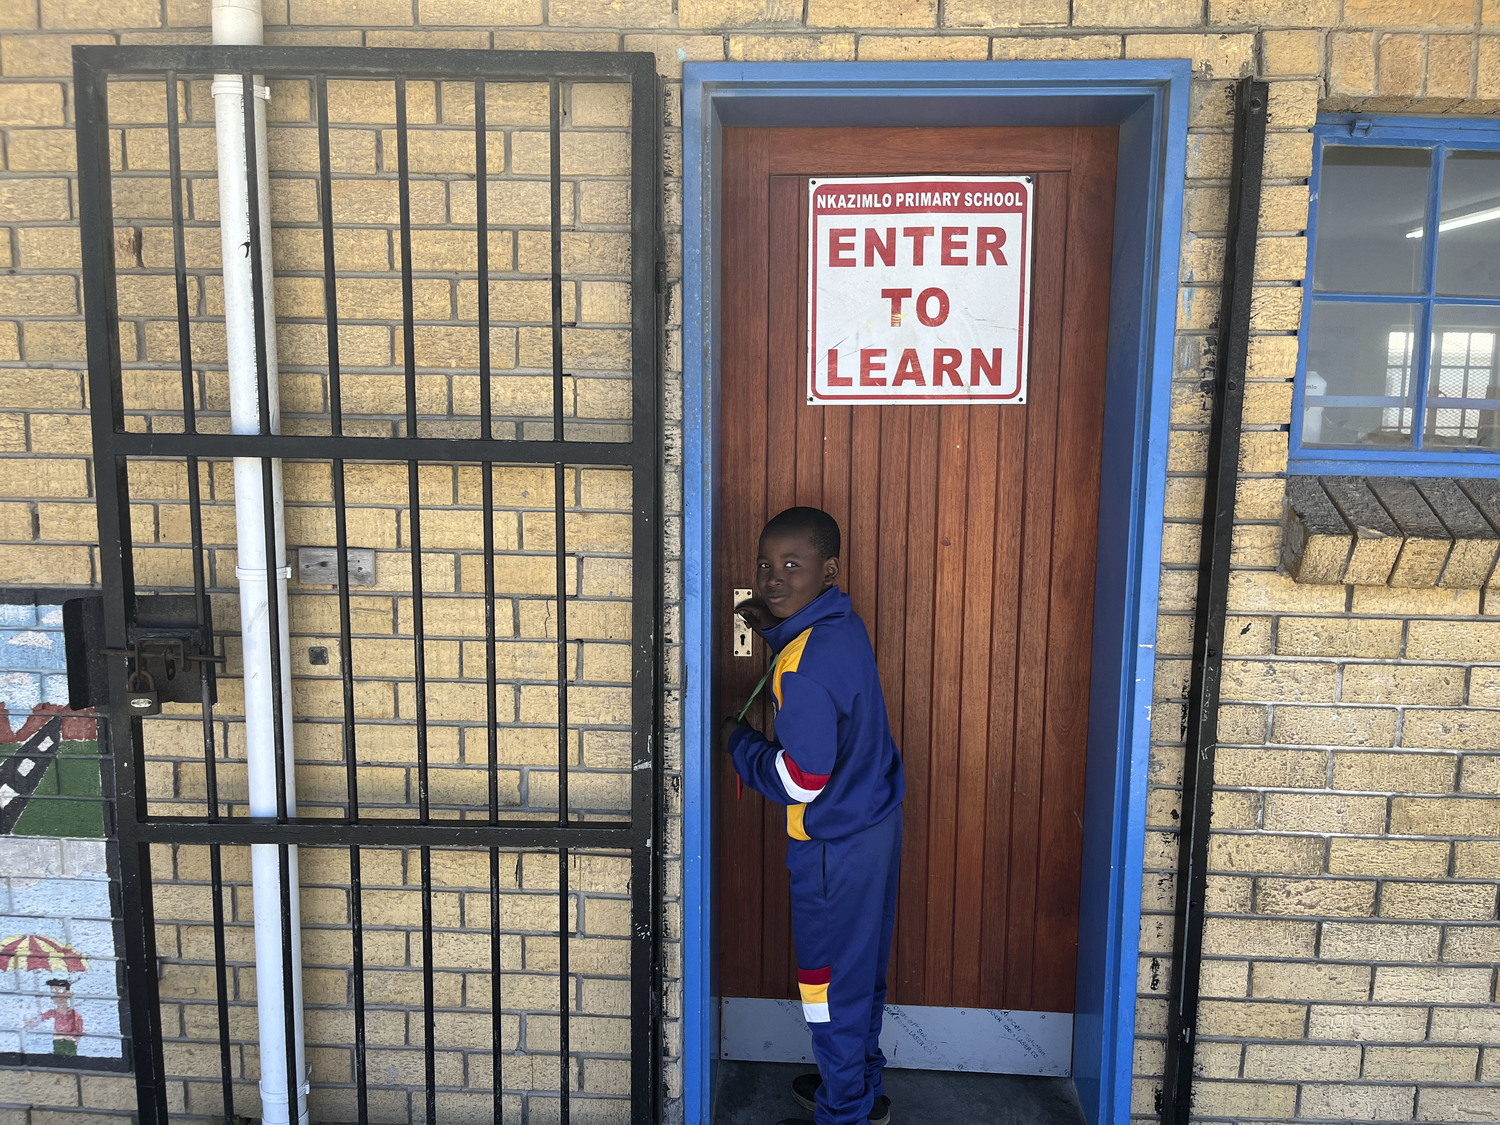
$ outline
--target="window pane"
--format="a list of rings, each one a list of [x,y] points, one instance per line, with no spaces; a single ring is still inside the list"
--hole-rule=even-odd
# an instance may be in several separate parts
[[[1411,403],[1415,369],[1413,352],[1419,313],[1417,304],[1334,303],[1315,301],[1309,327],[1302,439],[1303,446],[1410,448],[1413,412]]]
[[[1333,145],[1324,147],[1318,204],[1314,282],[1316,290],[1327,292],[1406,294],[1421,291],[1424,237],[1421,232],[1427,208],[1432,152],[1428,149]]]
[[[1500,349],[1500,308],[1479,306],[1438,306],[1434,308],[1432,356],[1428,384],[1428,408],[1423,448],[1458,450],[1471,449],[1500,450],[1500,375],[1496,375]]]
[[[1500,297],[1500,152],[1457,151],[1449,153],[1444,169],[1436,283],[1438,292],[1446,295]]]

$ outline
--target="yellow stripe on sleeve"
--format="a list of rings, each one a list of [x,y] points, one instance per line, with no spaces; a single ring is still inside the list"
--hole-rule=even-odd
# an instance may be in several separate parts
[[[778,655],[772,680],[772,691],[779,709],[783,704],[781,681],[784,673],[797,670],[812,631],[812,626],[793,639]]]
[[[772,680],[772,689],[778,709],[783,705],[781,682],[783,673],[797,670],[812,631],[811,626],[788,644],[778,655]],[[811,840],[803,824],[805,804],[794,804],[787,807],[787,830],[789,837],[799,840]]]

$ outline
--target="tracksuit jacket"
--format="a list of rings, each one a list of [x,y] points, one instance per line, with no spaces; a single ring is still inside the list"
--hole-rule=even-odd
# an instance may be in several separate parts
[[[901,757],[892,737],[869,634],[845,593],[835,585],[794,615],[761,632],[776,655],[770,686],[776,709],[775,742],[743,724],[729,743],[736,770],[748,785],[787,808],[787,835],[796,840],[841,838],[880,823],[899,806],[905,794]]]
[[[776,655],[770,681],[776,712],[774,741],[742,724],[729,741],[736,770],[748,785],[787,808],[788,853],[799,991],[821,1077],[815,1114],[816,1125],[864,1125],[875,1098],[882,1096],[884,1057],[879,1046],[899,874],[904,784],[900,754],[892,738],[869,635],[846,595],[835,585],[797,613],[762,632]]]

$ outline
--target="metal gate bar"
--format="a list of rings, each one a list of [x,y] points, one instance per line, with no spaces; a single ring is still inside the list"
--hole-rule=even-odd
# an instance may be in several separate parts
[[[563,1121],[569,1112],[569,848],[628,850],[631,858],[631,1120],[654,1121],[659,1067],[660,969],[659,817],[662,611],[659,438],[659,99],[652,55],[284,48],[85,47],[74,50],[84,284],[108,646],[124,649],[134,627],[136,591],[129,520],[131,458],[180,458],[187,467],[194,594],[200,626],[209,620],[199,459],[258,458],[265,510],[277,816],[224,816],[220,807],[209,677],[201,674],[206,816],[154,815],[148,812],[142,725],[125,707],[126,660],[110,661],[111,728],[122,744],[115,760],[131,1033],[136,1046],[138,1102],[142,1122],[168,1121],[151,892],[151,844],[208,845],[210,860],[220,1073],[225,1116],[234,1119],[222,856],[224,846],[277,844],[281,877],[282,963],[291,965],[290,845],[348,849],[356,1096],[361,1121],[369,1112],[361,853],[363,847],[417,849],[421,866],[424,1064],[427,1121],[436,1117],[432,848],[462,847],[489,851],[491,1008],[494,1112],[502,1114],[500,849],[556,852],[559,862],[560,1097]],[[584,79],[629,82],[631,94],[631,438],[628,442],[566,441],[563,402],[560,82]],[[395,438],[346,436],[339,343],[328,94],[328,76],[395,80],[406,434]],[[199,432],[195,408],[177,89],[181,76],[238,73],[243,87],[260,431],[255,436]],[[473,81],[479,297],[480,438],[424,438],[419,434],[406,81],[414,78]],[[632,726],[630,821],[626,823],[574,820],[568,802],[568,642],[564,473],[568,465],[628,468],[632,475]],[[551,441],[493,438],[490,380],[486,89],[488,81],[549,83],[553,430]],[[317,131],[331,437],[272,435],[255,142],[255,76],[312,79]],[[362,815],[359,801],[345,460],[407,462],[419,813],[417,821]],[[482,481],[489,816],[485,821],[431,819],[419,463],[479,463]],[[555,824],[500,816],[493,468],[497,464],[552,465],[558,620],[558,814]],[[329,460],[333,485],[346,802],[342,819],[290,815],[281,683],[272,468],[276,458]],[[168,164],[184,433],[125,432],[115,275],[107,87],[110,76],[164,76],[167,86]],[[289,1096],[297,1104],[296,999],[288,987],[283,995]]]

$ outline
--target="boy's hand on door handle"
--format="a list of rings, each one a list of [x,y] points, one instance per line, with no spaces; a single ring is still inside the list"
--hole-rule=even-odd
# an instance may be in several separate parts
[[[770,610],[764,601],[758,597],[751,597],[741,602],[734,607],[734,613],[744,619],[746,623],[758,631],[762,630],[774,624],[779,620]]]

